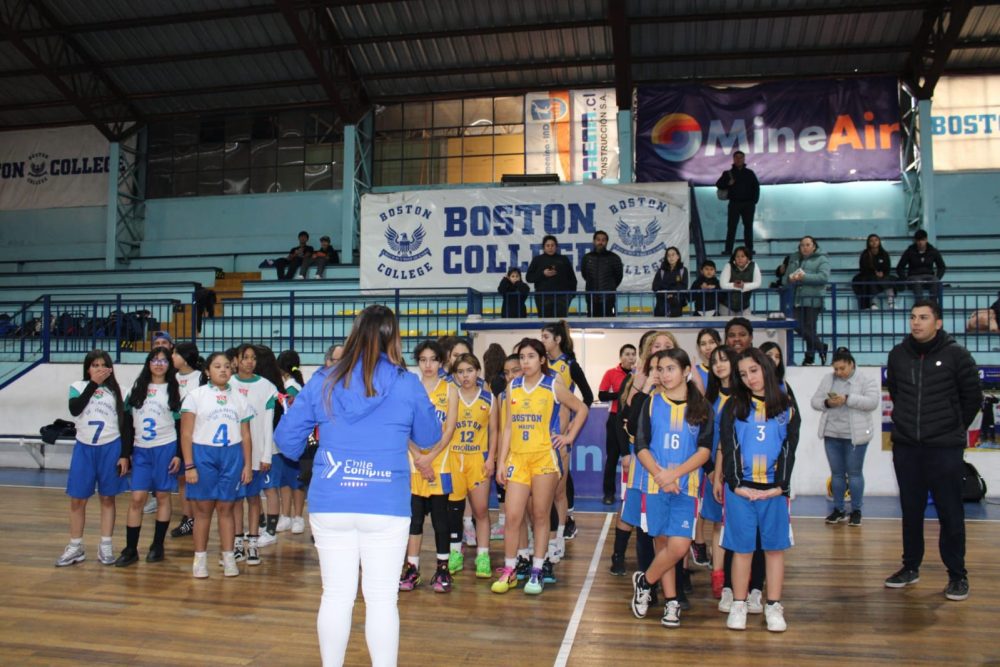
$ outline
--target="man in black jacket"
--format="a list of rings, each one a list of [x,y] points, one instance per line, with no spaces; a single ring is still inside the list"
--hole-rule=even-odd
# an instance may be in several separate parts
[[[728,259],[733,251],[737,225],[742,217],[744,232],[744,246],[753,253],[753,221],[756,205],[759,200],[760,188],[758,180],[754,172],[745,166],[745,154],[741,151],[734,151],[732,168],[723,173],[716,183],[717,189],[727,191],[728,204],[727,223],[727,233],[724,254]]]
[[[558,253],[558,243],[555,236],[547,235],[543,239],[543,254],[536,256],[531,260],[526,276],[526,281],[535,285],[537,314],[541,318],[565,318],[577,287],[577,279],[575,271],[569,258]]]
[[[616,299],[614,293],[623,280],[623,264],[621,258],[614,252],[607,250],[609,236],[603,231],[597,231],[593,236],[594,249],[583,256],[581,264],[581,273],[585,282],[585,288],[588,293],[587,300],[588,317],[614,317],[616,313]]]
[[[949,600],[965,600],[969,595],[969,586],[965,564],[965,532],[962,493],[964,470],[963,452],[967,445],[967,430],[982,405],[982,393],[976,363],[971,354],[942,329],[942,311],[936,301],[922,300],[915,303],[910,312],[910,334],[890,352],[887,365],[887,385],[893,404],[893,462],[898,484],[902,516],[903,568],[885,580],[885,587],[900,588],[919,582],[919,569],[924,553],[924,517],[929,491],[932,496],[940,522],[939,550],[950,577],[944,593]]]
[[[936,286],[945,273],[946,267],[940,252],[928,242],[928,233],[924,230],[917,230],[914,235],[914,242],[904,252],[897,266],[897,271],[899,278],[912,286],[915,300],[923,299],[924,285]]]

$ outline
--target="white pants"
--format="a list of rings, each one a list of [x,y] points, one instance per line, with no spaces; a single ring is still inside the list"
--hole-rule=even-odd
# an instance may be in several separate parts
[[[396,666],[399,641],[399,617],[397,607],[399,572],[405,557],[410,518],[356,513],[312,513],[309,518],[320,562],[323,590],[317,625],[322,662],[325,667],[342,665],[350,637],[353,608],[358,586],[359,564],[363,572],[362,591],[366,607],[365,635],[373,667]]]

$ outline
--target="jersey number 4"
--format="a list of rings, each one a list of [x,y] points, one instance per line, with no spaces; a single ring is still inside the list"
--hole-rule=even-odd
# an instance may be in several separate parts
[[[212,439],[212,443],[224,446],[228,446],[230,442],[228,434],[228,424],[221,424],[218,428]]]

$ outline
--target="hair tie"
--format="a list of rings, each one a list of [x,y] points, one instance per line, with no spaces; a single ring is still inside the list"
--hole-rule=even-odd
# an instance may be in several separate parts
[[[298,371],[300,367],[294,366],[291,369],[291,371]]]

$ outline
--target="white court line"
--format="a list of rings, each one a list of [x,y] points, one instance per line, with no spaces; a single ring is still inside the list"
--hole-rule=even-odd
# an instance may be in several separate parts
[[[598,541],[582,588],[562,642],[559,652],[554,663],[554,667],[564,667],[568,662],[578,628],[591,590],[594,582],[606,539],[612,522],[612,518],[617,515],[609,513],[606,517],[601,534]]]

